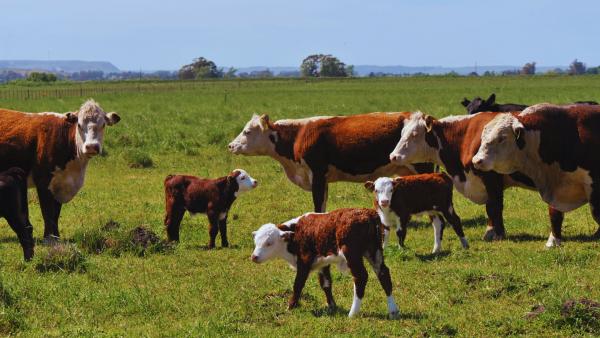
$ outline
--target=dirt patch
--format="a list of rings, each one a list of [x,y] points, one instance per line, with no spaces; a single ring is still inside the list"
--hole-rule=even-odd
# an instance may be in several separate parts
[[[544,312],[546,310],[544,306],[540,304],[536,304],[538,305],[533,306],[530,312],[529,312],[525,315],[525,319],[531,320],[534,319]]]
[[[159,237],[151,230],[142,225],[135,228],[131,231],[131,240],[133,245],[140,246],[145,249],[153,245],[157,244],[161,241]]]

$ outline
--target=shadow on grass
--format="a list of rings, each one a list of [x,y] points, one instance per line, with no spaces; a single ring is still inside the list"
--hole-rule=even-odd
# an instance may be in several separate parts
[[[487,223],[487,217],[481,215],[476,217],[462,220],[462,225],[465,229],[466,228],[485,227]]]
[[[194,249],[206,251],[213,250],[219,251],[222,250],[237,250],[241,248],[241,246],[237,245],[231,245],[230,243],[229,247],[225,247],[219,246],[218,245],[212,249],[207,246],[209,245],[192,245],[188,246],[189,248]]]
[[[516,242],[528,242],[533,241],[537,242],[542,241],[546,241],[547,237],[546,236],[522,233],[512,235],[508,235],[507,238],[509,241]],[[600,238],[594,235],[577,234],[573,236],[563,236],[562,241],[582,242],[595,242],[600,241]]]
[[[476,216],[478,217],[462,220],[462,225],[466,228],[481,227],[487,225],[487,218],[484,216]],[[428,217],[414,217],[410,222],[408,227],[417,229],[422,228],[427,228],[432,226],[430,221]],[[451,229],[451,225],[446,222],[445,229]]]
[[[311,311],[314,317],[320,318],[321,317],[340,317],[338,318],[348,317],[349,309],[338,307],[331,309],[325,305],[324,307]],[[393,320],[411,320],[418,321],[426,318],[425,314],[418,312],[402,312],[401,310],[399,318]],[[387,312],[361,312],[357,317],[369,318],[381,320],[392,320],[389,317]]]
[[[450,255],[450,251],[443,251],[439,253],[421,254],[415,254],[415,255],[420,261],[425,262],[432,261],[445,258],[449,256]]]
[[[0,243],[20,243],[18,239],[15,234],[14,238],[13,236],[4,237],[0,237]]]

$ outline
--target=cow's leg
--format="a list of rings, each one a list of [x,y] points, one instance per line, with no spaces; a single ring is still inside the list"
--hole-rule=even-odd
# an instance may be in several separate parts
[[[288,309],[292,309],[298,306],[298,304],[303,288],[308,277],[310,271],[310,267],[309,267],[304,264],[297,264],[296,275],[293,288],[293,293],[288,303]]]
[[[384,226],[383,244],[382,244],[384,249],[387,245],[389,238],[390,234],[390,230],[391,231],[389,226]],[[399,225],[395,225],[395,228],[398,229]]]
[[[407,228],[410,221],[410,215],[403,215],[401,216],[400,217],[400,225],[397,229],[396,233],[398,238],[399,244],[399,246],[403,248],[406,245],[404,244],[407,233]]]
[[[44,232],[44,238],[46,242],[55,240],[59,237],[58,222],[60,215],[62,204],[56,200],[50,190],[47,189],[46,186],[40,186],[36,182],[39,201],[45,225]]]
[[[228,247],[229,245],[227,235],[227,213],[223,213],[219,215],[219,230],[221,238],[222,247]]]
[[[209,222],[209,235],[210,239],[209,241],[208,248],[211,249],[215,247],[215,242],[219,229],[219,218],[217,213],[209,210],[207,213],[208,218]]]
[[[320,285],[326,296],[327,302],[329,309],[334,309],[336,306],[333,296],[332,291],[332,280],[330,272],[330,266],[326,266],[319,271],[319,281]]]
[[[385,265],[384,260],[383,250],[377,248],[376,250],[371,252],[366,255],[367,260],[370,264],[375,272],[380,283],[387,297],[388,313],[391,318],[397,318],[399,315],[399,310],[396,304],[392,294],[392,283],[390,273],[388,267]]]
[[[433,254],[438,253],[442,251],[442,238],[443,234],[444,222],[439,215],[433,215],[435,216],[431,216],[431,220],[434,230],[434,246],[432,252]]]
[[[22,247],[24,258],[27,262],[33,257],[34,249],[34,243],[32,233],[32,228],[28,218],[27,198],[21,198],[24,191],[25,195],[28,192],[24,189],[16,199],[9,200],[6,209],[11,210],[6,217],[6,219],[9,225],[16,234]]]
[[[362,255],[354,254],[349,250],[344,250],[344,254],[347,260],[347,263],[354,280],[354,296],[352,305],[348,316],[353,317],[357,315],[360,311],[361,304],[364,297],[365,290],[368,278],[368,274],[366,269],[364,265]]]
[[[179,241],[179,237],[180,227],[181,222],[185,213],[185,209],[181,206],[174,203],[168,203],[167,201],[166,212],[164,223],[166,228],[168,240],[171,241]]]
[[[444,217],[451,225],[456,234],[459,238],[462,246],[464,249],[468,249],[469,245],[464,233],[464,232],[460,218],[455,212],[454,208],[451,203],[448,209],[442,212]]]
[[[24,226],[22,234],[22,238],[23,239],[19,238],[24,251],[24,257],[27,261],[31,259],[34,254],[34,250],[35,242],[33,238],[33,226],[30,222],[29,216],[28,201],[28,191],[26,181],[21,185],[20,198],[20,204],[21,216]]]
[[[593,182],[591,186],[592,191],[590,195],[590,204],[592,215],[596,223],[600,226],[600,191],[600,185],[596,179],[593,179]],[[591,236],[596,239],[600,239],[600,227],[599,227],[597,231]]]
[[[560,246],[562,238],[561,229],[562,231],[562,225],[564,218],[564,213],[550,206],[549,205],[548,210],[551,223],[551,232],[549,236],[548,240],[545,246],[549,248],[556,246]]]
[[[504,239],[505,235],[505,230],[503,222],[503,191],[501,188],[495,191],[488,190],[488,200],[486,203],[486,212],[488,216],[488,226],[485,233],[483,238],[485,241],[500,240]]]
[[[328,187],[326,179],[326,172],[313,172],[312,185],[312,193],[314,208],[315,212],[325,212],[328,192]]]

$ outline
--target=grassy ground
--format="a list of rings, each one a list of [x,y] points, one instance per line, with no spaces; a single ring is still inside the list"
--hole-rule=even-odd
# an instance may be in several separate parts
[[[165,238],[162,223],[164,213],[162,180],[169,173],[185,173],[211,177],[222,176],[234,168],[244,168],[261,183],[258,189],[237,200],[230,215],[230,248],[207,251],[207,221],[205,216],[184,218],[180,245],[173,250],[139,257],[135,254],[87,253],[86,272],[39,272],[36,266],[49,249],[38,244],[35,262],[23,264],[20,248],[4,219],[0,222],[0,331],[5,334],[64,336],[328,336],[335,334],[354,336],[501,336],[510,335],[563,336],[600,334],[598,320],[584,310],[567,317],[561,315],[561,304],[568,299],[600,299],[598,242],[587,239],[597,228],[586,207],[566,215],[564,230],[566,240],[562,249],[544,250],[544,243],[549,231],[546,208],[535,193],[515,189],[506,193],[505,222],[510,239],[489,244],[481,240],[485,226],[484,207],[475,205],[455,193],[456,210],[463,219],[471,249],[463,251],[451,230],[446,232],[443,254],[430,256],[433,239],[431,227],[421,221],[409,230],[406,251],[393,246],[386,249],[386,261],[391,270],[395,296],[402,313],[400,321],[386,320],[385,296],[371,271],[362,315],[353,321],[346,318],[352,299],[352,280],[334,269],[334,294],[341,310],[333,314],[326,313],[325,300],[315,276],[310,277],[298,310],[286,311],[286,301],[291,292],[294,273],[282,260],[256,266],[248,260],[253,247],[251,232],[264,223],[284,221],[311,209],[311,196],[288,181],[277,163],[269,159],[229,155],[225,147],[254,112],[270,114],[273,119],[299,117],[322,114],[350,114],[375,111],[421,110],[437,116],[462,113],[461,98],[496,92],[500,102],[534,103],[548,101],[600,100],[600,77],[517,77],[513,78],[426,78],[308,82],[282,81],[212,82],[197,90],[147,94],[139,93],[99,95],[94,98],[108,111],[119,111],[123,121],[108,130],[105,139],[107,156],[94,159],[88,169],[85,186],[72,202],[64,206],[59,225],[63,239],[74,241],[95,232],[111,219],[127,230],[143,224]],[[370,196],[361,185],[341,183],[331,185],[329,208],[370,207]],[[85,98],[22,101],[0,101],[2,107],[28,111],[74,111]],[[31,191],[31,218],[38,240],[44,227],[35,195]],[[525,314],[540,303],[546,310],[535,319],[525,319]],[[150,157],[154,166],[144,169],[130,168],[129,161],[140,162]]]

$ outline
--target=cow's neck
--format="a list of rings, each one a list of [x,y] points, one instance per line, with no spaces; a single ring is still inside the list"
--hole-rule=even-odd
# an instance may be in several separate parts
[[[294,124],[279,124],[275,123],[275,124],[270,125],[270,129],[277,133],[277,139],[274,143],[274,150],[277,155],[293,161],[294,159],[294,144],[299,131],[302,125]]]
[[[439,121],[433,124],[433,136],[436,140],[438,149],[437,154],[433,159],[438,165],[443,165],[451,176],[458,176],[461,180],[465,181],[465,170],[466,170],[461,157],[465,156],[460,148],[464,141],[464,134],[466,133],[467,121],[455,121],[449,122]]]

